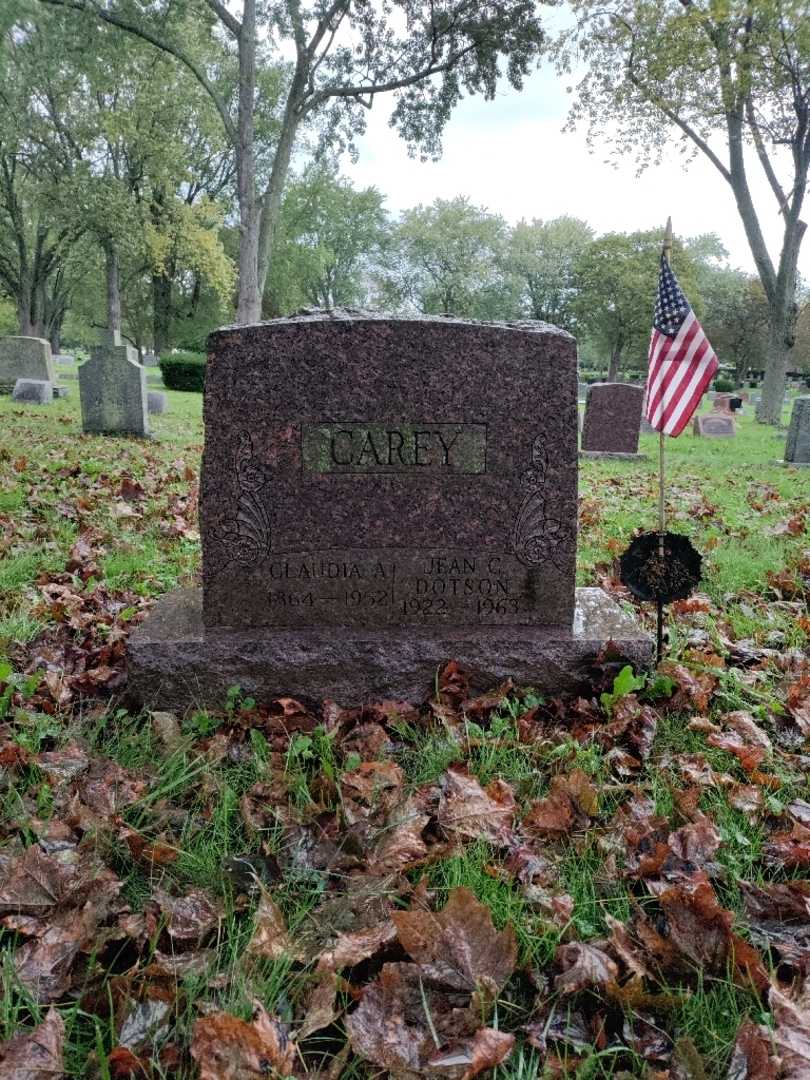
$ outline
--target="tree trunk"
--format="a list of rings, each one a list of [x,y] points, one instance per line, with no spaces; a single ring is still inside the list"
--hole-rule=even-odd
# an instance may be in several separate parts
[[[256,73],[255,67],[256,37],[255,0],[244,0],[243,16],[239,36],[239,97],[236,154],[237,187],[240,221],[240,243],[239,247],[237,323],[241,325],[257,322],[261,315],[261,290],[259,278],[259,244],[260,220],[255,178],[254,124],[253,119]]]
[[[165,274],[154,274],[152,278],[153,310],[153,326],[154,352],[159,356],[168,350],[170,343],[169,338],[171,317],[172,279]]]
[[[756,418],[758,422],[780,426],[786,389],[786,375],[792,353],[795,319],[793,312],[794,304],[787,305],[781,304],[771,311],[768,333],[765,376],[763,381],[761,398],[756,410]]]
[[[121,343],[121,325],[120,267],[118,253],[112,241],[108,240],[104,243],[105,251],[106,285],[107,303],[107,343],[117,345]]]
[[[260,238],[258,252],[258,275],[257,280],[260,299],[263,294],[269,268],[276,230],[280,216],[283,193],[289,170],[298,125],[295,82],[299,79],[296,74],[285,111],[280,137],[275,153],[268,185],[262,200]]]
[[[613,349],[611,355],[608,369],[607,378],[608,383],[617,381],[618,377],[622,350],[620,345]]]

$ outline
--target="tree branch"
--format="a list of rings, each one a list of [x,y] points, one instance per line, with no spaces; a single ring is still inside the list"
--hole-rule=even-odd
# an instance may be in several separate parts
[[[306,105],[306,111],[310,111],[331,97],[353,97],[360,98],[364,95],[372,96],[378,93],[383,93],[409,86],[435,75],[451,69],[466,55],[477,47],[472,44],[453,54],[443,64],[432,64],[409,76],[381,83],[327,87],[312,95]]]
[[[785,213],[788,199],[779,182],[769,158],[756,117],[752,99],[750,93],[746,100],[745,106],[747,123],[751,131],[757,154],[768,181],[779,205],[780,213]]]
[[[94,3],[83,0],[39,0],[43,3],[93,14],[104,21],[142,39],[175,58],[191,72],[206,92],[217,109],[228,137],[235,144],[237,140],[236,129],[225,104],[199,64],[177,47],[143,27],[131,22],[112,11],[98,6]]]
[[[207,5],[212,9],[219,19],[233,35],[237,39],[241,36],[242,25],[236,17],[232,15],[220,0],[206,0]]]

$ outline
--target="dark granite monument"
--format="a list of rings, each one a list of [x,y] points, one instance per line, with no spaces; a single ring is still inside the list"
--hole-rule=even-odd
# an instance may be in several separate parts
[[[130,689],[139,699],[168,706],[221,701],[232,684],[261,699],[286,694],[351,702],[378,697],[425,698],[434,684],[437,669],[449,659],[457,659],[482,687],[509,677],[520,683],[558,689],[575,684],[604,643],[611,639],[635,664],[649,663],[652,643],[601,589],[575,590],[577,489],[576,348],[572,337],[542,323],[486,324],[439,318],[402,319],[332,311],[217,331],[210,338],[205,394],[205,443],[201,491],[203,590],[186,590],[164,597],[130,641]]]
[[[697,436],[720,438],[736,437],[736,426],[731,412],[720,410],[702,415],[696,415],[693,421],[693,434]]]
[[[638,457],[638,443],[645,388],[633,384],[613,383],[596,383],[589,386],[582,432],[581,448],[584,456],[607,457]]]
[[[786,443],[784,463],[790,465],[810,466],[810,397],[804,396],[796,398],[793,405]]]

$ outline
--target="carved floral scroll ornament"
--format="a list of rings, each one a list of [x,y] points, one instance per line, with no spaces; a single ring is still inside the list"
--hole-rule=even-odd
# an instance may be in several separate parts
[[[231,559],[241,565],[249,566],[261,561],[271,553],[271,527],[269,515],[260,494],[268,479],[266,467],[255,459],[251,435],[244,430],[238,437],[236,469],[237,475],[238,499],[234,516],[224,519],[214,530],[214,536],[226,549]]]
[[[535,438],[532,449],[532,467],[521,475],[521,485],[527,492],[519,509],[513,532],[513,546],[517,557],[526,565],[535,566],[549,561],[560,572],[566,571],[571,546],[575,538],[574,530],[570,525],[554,517],[548,516],[546,511],[545,486],[548,470],[548,458],[544,436],[540,435]]]

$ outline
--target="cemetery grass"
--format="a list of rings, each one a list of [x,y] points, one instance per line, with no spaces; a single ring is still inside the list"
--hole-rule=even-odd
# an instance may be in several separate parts
[[[737,440],[668,440],[669,528],[688,534],[705,557],[701,591],[668,615],[669,658],[657,674],[637,680],[606,654],[582,696],[565,700],[508,685],[476,699],[454,665],[437,674],[436,694],[424,705],[250,701],[235,688],[218,710],[142,716],[125,708],[125,638],[156,596],[195,580],[199,562],[196,495],[202,439],[201,396],[169,392],[169,411],[152,420],[157,438],[149,442],[81,436],[76,396],[39,410],[0,399],[0,1040],[0,1077],[14,1055],[30,1056],[34,1038],[74,1077],[223,1077],[305,1072],[355,1078],[413,1071],[455,1078],[491,1069],[500,1080],[558,1076],[726,1077],[733,1057],[739,1077],[810,1075],[801,1034],[810,1022],[810,1002],[798,994],[810,964],[810,665],[807,660],[810,474],[777,466],[785,436],[742,419]],[[644,436],[645,463],[586,461],[580,474],[579,584],[599,584],[626,603],[614,561],[636,530],[656,525],[656,438]]]

